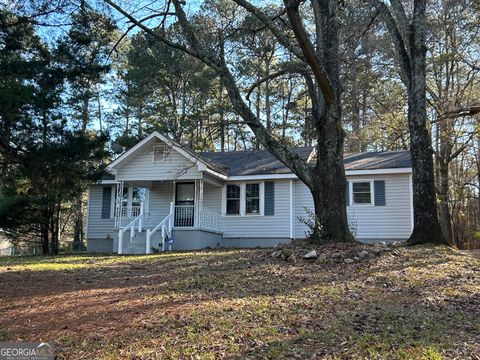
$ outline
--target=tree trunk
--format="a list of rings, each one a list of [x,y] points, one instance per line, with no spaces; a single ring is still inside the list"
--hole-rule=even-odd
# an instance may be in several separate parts
[[[408,241],[411,245],[430,242],[437,243],[446,243],[437,217],[437,213],[433,167],[433,152],[431,146],[431,139],[426,124],[426,103],[424,58],[416,60],[421,63],[416,65],[418,69],[417,73],[411,78],[411,85],[408,94],[408,117],[410,136],[410,145],[412,161],[413,198],[414,218],[414,229]]]
[[[261,96],[260,87],[258,87],[256,92],[255,103],[255,112],[257,119],[260,119],[261,111]],[[254,141],[255,147],[255,149],[259,149],[260,147],[260,142],[258,138],[256,136]],[[261,78],[259,75],[259,79]]]
[[[41,239],[42,251],[42,255],[48,255],[49,253],[49,237],[48,224],[42,224],[41,227],[42,227],[41,232]]]
[[[220,80],[219,81],[219,88],[218,86],[219,95],[218,93],[219,99],[220,119],[220,135],[221,151],[224,152],[225,150],[225,131],[226,127],[225,124],[225,120],[223,104],[223,86]]]
[[[265,83],[265,105],[266,127],[267,131],[270,135],[272,133],[271,114],[270,92],[270,82],[268,79]],[[270,57],[267,57],[265,61],[265,76],[268,76],[270,72]]]
[[[339,106],[333,105],[326,110],[326,125],[325,132],[318,137],[317,154],[318,159],[314,171],[314,179],[307,184],[312,194],[314,202],[315,214],[319,227],[315,229],[315,238],[328,242],[334,241],[339,242],[354,240],[348,226],[348,220],[345,197],[346,180],[344,168],[343,152],[344,132],[340,124],[341,114]]]
[[[408,106],[408,119],[410,138],[410,146],[412,165],[414,224],[414,229],[408,241],[409,244],[432,243],[447,243],[438,221],[437,212],[433,165],[433,153],[431,143],[431,137],[427,128],[426,93],[426,0],[416,0],[414,4],[414,10],[410,40],[410,71],[407,84]]]
[[[477,154],[476,158],[477,172],[478,192],[478,214],[477,221],[480,221],[480,136],[478,137],[477,146]]]
[[[83,202],[82,200],[83,194],[81,194],[76,198],[75,209],[75,216],[74,237],[72,246],[74,251],[81,251],[84,247],[83,221]]]
[[[443,234],[449,244],[454,245],[452,236],[451,215],[449,205],[449,177],[448,164],[442,159],[438,159],[437,166],[438,164],[438,188],[439,204],[438,208],[439,212],[439,219]]]

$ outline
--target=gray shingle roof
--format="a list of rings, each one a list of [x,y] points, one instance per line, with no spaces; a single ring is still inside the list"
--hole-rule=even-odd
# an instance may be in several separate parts
[[[266,150],[252,150],[250,151],[214,152],[202,152],[198,154],[201,159],[216,166],[216,168],[226,175],[231,176],[277,174],[288,174],[292,171]],[[393,168],[411,168],[410,151],[388,151],[386,152],[369,152],[345,155],[345,170],[367,170]],[[290,149],[307,160],[313,149],[312,147],[301,147]]]
[[[210,163],[216,164],[217,166],[222,168],[224,173],[229,176],[252,175],[277,174],[286,174],[291,173],[291,170],[278,160],[269,152],[266,150],[253,150],[249,151],[214,152],[203,152],[199,154],[201,159],[205,159]],[[310,147],[300,147],[291,149],[304,158],[307,159],[313,149]]]
[[[402,150],[400,151],[370,152],[359,153],[345,154],[344,158],[345,170],[369,170],[393,168],[411,168],[411,162],[410,151],[406,150]]]

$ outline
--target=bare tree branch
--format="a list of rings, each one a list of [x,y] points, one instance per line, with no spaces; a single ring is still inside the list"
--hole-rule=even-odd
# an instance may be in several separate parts
[[[249,100],[250,96],[254,89],[265,82],[281,76],[290,73],[295,73],[302,74],[308,72],[304,67],[298,65],[290,64],[288,66],[274,73],[272,73],[260,79],[250,86],[248,90],[246,95],[246,99]]]
[[[410,80],[408,75],[411,71],[411,60],[405,43],[401,33],[397,25],[396,19],[394,17],[387,5],[380,0],[372,0],[375,7],[380,11],[380,15],[384,21],[385,24],[396,49],[396,56],[400,66],[400,75],[402,80],[407,87],[409,87]]]
[[[324,66],[313,45],[307,35],[301,20],[299,12],[299,0],[284,0],[290,22],[296,38],[302,50],[304,58],[311,68],[315,76],[315,78],[321,90],[326,103],[331,104],[334,99],[334,92],[329,78]]]
[[[110,0],[106,0],[104,1],[124,16],[131,22],[153,37],[167,45],[182,51],[194,57],[203,62],[207,65],[215,69],[218,69],[217,64],[210,62],[209,59],[202,56],[193,50],[188,48],[185,46],[171,41],[162,36],[146,26],[138,20],[133,17],[119,6]]]
[[[299,59],[304,60],[303,55],[301,50],[292,43],[287,35],[284,31],[279,28],[272,19],[261,10],[249,2],[245,0],[233,0],[256,17],[263,23],[267,26],[282,46],[283,46],[287,49]]]
[[[232,105],[264,146],[281,161],[288,167],[294,171],[300,179],[307,181],[311,180],[311,169],[307,163],[297,154],[292,152],[283,144],[270,135],[259,119],[253,113],[244,101],[233,76],[229,70],[224,58],[216,59],[217,67],[217,72],[221,77],[222,82],[227,90]],[[193,29],[190,24],[179,0],[172,0],[179,22],[184,34],[194,51],[201,56],[205,57],[210,56],[202,49]]]
[[[401,0],[391,0],[390,2],[392,7],[393,13],[394,13],[399,32],[402,38],[407,50],[411,51],[409,43],[410,33],[409,21],[407,16],[403,5]]]

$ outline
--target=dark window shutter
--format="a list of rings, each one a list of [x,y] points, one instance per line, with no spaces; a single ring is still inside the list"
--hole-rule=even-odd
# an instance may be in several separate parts
[[[271,181],[269,182],[265,182],[264,187],[264,214],[267,215],[274,215],[274,183],[275,182]]]
[[[385,181],[383,180],[375,180],[374,182],[374,186],[375,206],[384,206],[386,205],[385,186]]]
[[[104,187],[103,189],[102,204],[102,208],[101,217],[104,219],[110,218],[111,206],[111,194],[112,192],[111,187]]]
[[[346,206],[350,206],[350,193],[349,195],[350,190],[349,181],[346,182],[345,196],[346,202]]]

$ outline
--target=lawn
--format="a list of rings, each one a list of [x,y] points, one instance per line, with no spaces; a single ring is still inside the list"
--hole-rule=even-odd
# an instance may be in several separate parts
[[[46,341],[55,343],[60,358],[131,359],[168,359],[263,358],[268,359],[295,358],[348,359],[352,358],[379,359],[480,359],[480,259],[472,253],[453,250],[445,247],[402,248],[365,261],[349,264],[327,260],[310,262],[302,260],[292,263],[270,257],[272,250],[223,250],[140,256],[77,256],[0,258],[0,341]],[[338,247],[317,247],[318,252],[340,252],[349,250],[348,246]],[[301,255],[306,248],[295,250]]]

